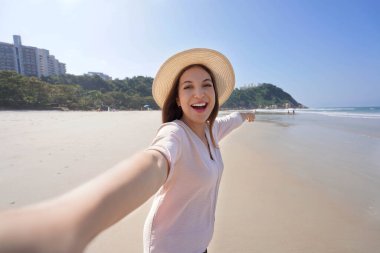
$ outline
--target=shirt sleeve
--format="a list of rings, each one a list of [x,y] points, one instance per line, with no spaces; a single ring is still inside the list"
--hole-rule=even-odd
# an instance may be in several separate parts
[[[215,121],[214,126],[215,124],[215,134],[218,138],[218,142],[224,138],[227,135],[236,128],[242,125],[243,122],[245,121],[239,112],[235,112],[228,115],[222,117],[218,117]]]
[[[158,131],[156,136],[150,146],[145,150],[154,150],[159,152],[164,155],[167,160],[169,164],[169,174],[166,181],[170,179],[174,171],[175,166],[174,165],[180,156],[181,152],[180,137],[180,130],[181,130],[178,126],[173,123],[166,123],[161,126]]]

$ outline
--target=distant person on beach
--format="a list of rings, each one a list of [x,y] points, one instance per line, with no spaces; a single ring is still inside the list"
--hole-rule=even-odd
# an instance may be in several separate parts
[[[154,80],[152,90],[155,101],[162,109],[162,123],[152,143],[148,148],[79,187],[57,198],[27,207],[0,212],[0,252],[83,252],[87,244],[101,232],[133,211],[155,194],[152,206],[144,226],[144,253],[205,253],[213,235],[216,203],[223,166],[219,143],[223,138],[245,121],[252,121],[256,118],[253,112],[236,112],[217,119],[219,107],[229,98],[234,88],[235,82],[234,71],[228,59],[219,52],[209,49],[191,49],[176,54],[163,63]]]

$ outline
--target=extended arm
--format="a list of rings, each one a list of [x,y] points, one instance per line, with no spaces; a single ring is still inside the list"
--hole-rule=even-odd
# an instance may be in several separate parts
[[[165,182],[168,172],[168,163],[164,156],[156,151],[144,151],[121,163],[99,176],[75,189],[57,198],[38,204],[23,208],[6,211],[0,214],[0,252],[82,252],[88,243],[99,233],[118,221],[148,200],[161,186]]]

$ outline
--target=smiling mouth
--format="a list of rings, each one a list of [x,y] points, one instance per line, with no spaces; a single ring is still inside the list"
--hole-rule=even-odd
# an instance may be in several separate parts
[[[208,104],[209,103],[195,103],[197,104],[192,104],[191,107],[196,110],[196,111],[201,112],[205,110]]]

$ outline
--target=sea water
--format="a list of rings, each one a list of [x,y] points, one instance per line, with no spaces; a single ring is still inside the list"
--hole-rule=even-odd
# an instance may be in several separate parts
[[[380,107],[327,107],[325,108],[295,109],[293,114],[292,109],[264,110],[257,110],[259,120],[265,120],[285,124],[315,124],[323,127],[327,127],[358,133],[356,134],[380,138]],[[288,117],[289,114],[292,117]]]
[[[319,114],[328,116],[333,117],[357,118],[362,119],[380,119],[380,107],[374,106],[372,107],[331,107],[317,108],[301,109],[297,109],[298,112],[305,113]]]

